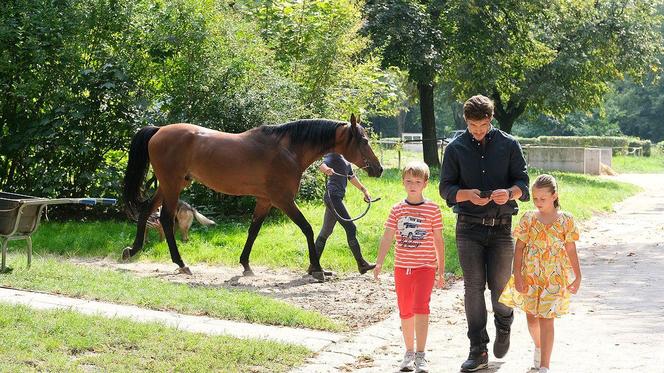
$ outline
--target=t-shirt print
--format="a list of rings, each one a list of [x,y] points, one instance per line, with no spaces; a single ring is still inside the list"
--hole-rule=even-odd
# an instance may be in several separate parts
[[[403,216],[398,219],[397,226],[397,231],[399,235],[399,245],[405,248],[416,248],[420,246],[427,233],[422,224],[423,224],[424,219],[420,217],[410,216]]]

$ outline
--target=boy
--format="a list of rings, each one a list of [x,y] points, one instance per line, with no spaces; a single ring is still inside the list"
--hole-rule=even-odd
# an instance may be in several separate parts
[[[385,232],[381,240],[373,277],[378,281],[385,257],[391,246],[392,242],[396,237],[395,260],[394,259],[395,283],[402,330],[406,351],[399,370],[403,371],[428,372],[428,366],[425,356],[425,348],[428,330],[430,296],[435,281],[438,288],[442,288],[444,284],[444,269],[445,265],[442,216],[438,205],[424,198],[423,191],[427,187],[429,176],[429,167],[420,161],[407,163],[402,172],[402,181],[407,194],[406,199],[394,205],[385,224]],[[415,338],[417,343],[415,349]]]

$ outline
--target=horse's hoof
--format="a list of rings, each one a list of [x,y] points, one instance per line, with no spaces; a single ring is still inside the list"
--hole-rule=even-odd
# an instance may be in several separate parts
[[[324,271],[312,271],[311,274],[316,281],[321,283],[324,282],[325,282],[325,275]]]
[[[243,271],[243,276],[248,277],[250,277],[255,276],[254,272],[251,270],[247,270]]]
[[[185,266],[177,269],[177,273],[180,274],[192,275],[192,273],[189,267]]]
[[[122,260],[125,261],[130,259],[131,257],[131,247],[127,247],[123,250],[122,255]]]
[[[374,264],[366,263],[366,262],[358,266],[358,269],[360,274],[364,274],[369,271],[374,269],[376,265]]]

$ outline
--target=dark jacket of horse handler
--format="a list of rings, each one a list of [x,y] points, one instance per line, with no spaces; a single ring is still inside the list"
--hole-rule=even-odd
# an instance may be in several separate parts
[[[367,189],[359,180],[356,174],[353,173],[351,165],[342,155],[335,153],[329,153],[324,156],[323,161],[319,168],[324,173],[328,176],[324,201],[326,207],[322,227],[315,242],[316,251],[320,259],[326,244],[327,240],[332,233],[337,221],[343,227],[346,233],[348,245],[357,263],[358,270],[362,275],[376,266],[369,263],[362,256],[360,245],[356,236],[357,228],[351,219],[349,214],[343,202],[348,182],[352,184],[364,194],[366,202],[371,198]],[[326,272],[327,276],[332,272]]]
[[[529,201],[529,179],[526,169],[526,163],[519,143],[511,136],[491,126],[494,108],[493,102],[485,96],[477,95],[467,100],[464,105],[464,117],[468,130],[449,144],[445,149],[439,188],[442,197],[457,215],[456,236],[458,254],[463,273],[465,292],[465,310],[468,326],[468,337],[470,341],[470,355],[461,367],[461,371],[473,371],[488,367],[487,345],[490,340],[486,329],[487,315],[484,294],[487,283],[490,290],[496,331],[493,349],[494,355],[500,359],[508,352],[513,310],[497,301],[510,276],[514,250],[514,244],[511,232],[512,216],[519,212],[516,200]]]

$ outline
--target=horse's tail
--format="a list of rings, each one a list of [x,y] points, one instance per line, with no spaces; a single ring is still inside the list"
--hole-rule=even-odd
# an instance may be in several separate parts
[[[128,215],[136,220],[138,217],[138,213],[145,208],[149,200],[143,200],[141,187],[146,176],[149,164],[148,144],[151,138],[159,129],[159,127],[151,126],[147,126],[138,131],[133,137],[129,149],[129,156],[124,181],[123,196]]]

